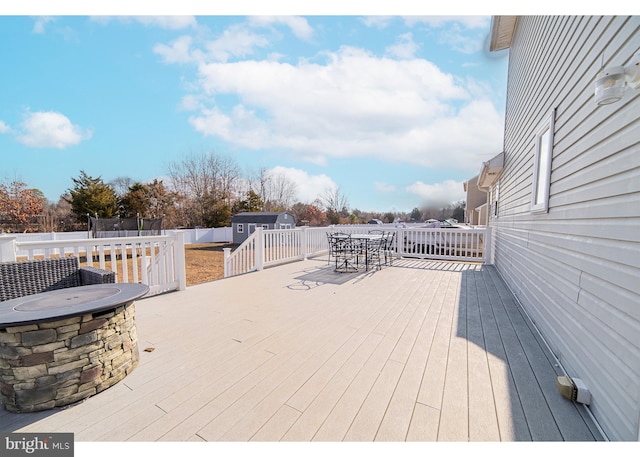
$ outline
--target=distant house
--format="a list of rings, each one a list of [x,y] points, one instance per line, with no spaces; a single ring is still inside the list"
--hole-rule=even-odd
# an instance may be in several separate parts
[[[290,213],[286,212],[244,212],[236,214],[232,217],[231,221],[233,236],[233,243],[239,244],[245,240],[259,227],[266,229],[293,229],[296,225],[294,216]]]
[[[471,225],[487,225],[488,221],[489,213],[497,214],[497,209],[496,196],[499,191],[499,184],[498,179],[502,171],[504,163],[504,152],[501,152],[488,161],[483,163],[480,173],[476,176],[468,181],[464,182],[464,190],[466,194],[465,217],[464,222]],[[489,201],[494,200],[493,206],[489,209]]]
[[[604,68],[627,66],[630,71],[638,71],[634,57],[640,45],[640,16],[498,16],[491,21],[491,51],[509,49],[509,61],[502,166],[491,171],[490,164],[483,164],[477,186],[488,189],[495,266],[545,339],[568,376],[580,379],[592,395],[589,409],[611,441],[640,441],[640,91],[624,84],[616,93],[622,99],[612,104],[596,104],[595,81]]]
[[[471,225],[486,225],[487,221],[487,194],[479,189],[477,184],[478,176],[477,176],[463,183],[464,190],[466,195],[464,218],[464,222]]]

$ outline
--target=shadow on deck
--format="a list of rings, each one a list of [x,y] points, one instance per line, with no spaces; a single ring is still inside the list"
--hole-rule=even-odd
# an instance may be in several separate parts
[[[80,441],[358,441],[591,441],[604,440],[584,406],[565,400],[554,387],[561,368],[494,268],[474,263],[397,259],[391,267],[359,273],[335,273],[325,259],[317,258],[191,287],[187,290],[143,299],[135,304],[141,362],[133,373],[113,387],[71,408],[26,414],[0,413],[0,432],[73,432]],[[142,351],[150,345],[155,352]]]

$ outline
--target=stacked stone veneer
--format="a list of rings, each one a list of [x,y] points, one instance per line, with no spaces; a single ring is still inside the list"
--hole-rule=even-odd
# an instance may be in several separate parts
[[[130,303],[104,312],[83,315],[49,322],[9,327],[0,329],[0,390],[2,401],[6,409],[13,412],[26,412],[43,410],[72,404],[98,393],[120,381],[136,367],[139,359],[134,312],[134,304]]]

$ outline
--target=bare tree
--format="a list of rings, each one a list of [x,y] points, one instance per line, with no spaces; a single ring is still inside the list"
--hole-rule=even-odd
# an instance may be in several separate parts
[[[250,189],[257,194],[264,203],[262,211],[278,211],[289,210],[295,202],[297,198],[297,186],[295,182],[287,176],[285,172],[262,167],[255,171],[252,175],[248,182]]]
[[[117,196],[121,197],[130,191],[128,189],[136,183],[132,178],[125,176],[120,176],[110,181],[108,184],[110,186],[115,190]]]
[[[250,176],[248,180],[249,189],[257,194],[263,203],[262,211],[266,210],[264,203],[268,195],[268,190],[270,178],[267,167],[260,167],[258,170],[253,172]]]
[[[234,199],[239,197],[238,196],[241,192],[239,188],[239,183],[241,180],[241,172],[239,167],[235,160],[228,156],[222,156],[218,163],[218,191],[222,198],[225,199],[227,206],[231,207]]]
[[[320,198],[321,201],[324,205],[326,210],[333,210],[340,213],[343,209],[348,208],[348,200],[346,196],[342,191],[339,186],[331,188],[327,188],[323,193]]]
[[[226,214],[226,210],[222,207],[230,208],[234,197],[235,185],[240,176],[240,171],[235,161],[231,158],[217,155],[213,152],[197,154],[192,154],[178,161],[170,163],[168,167],[168,175],[172,190],[183,197],[181,211],[184,215],[186,226],[206,226],[213,221],[217,224],[221,223],[220,214]]]
[[[348,205],[348,199],[341,190],[339,186],[332,188],[327,188],[321,196],[320,199],[324,205],[328,221],[332,224],[339,224],[341,218],[345,218],[349,216]]]
[[[290,209],[295,201],[297,193],[297,184],[292,180],[283,172],[278,172],[270,171],[267,189],[267,195],[268,199],[265,202],[270,206],[267,210],[274,211],[282,211]]]

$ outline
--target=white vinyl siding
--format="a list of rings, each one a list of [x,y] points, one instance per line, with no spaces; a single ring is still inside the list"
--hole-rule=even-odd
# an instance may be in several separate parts
[[[594,100],[594,79],[601,67],[621,64],[636,52],[640,38],[640,17],[519,16],[509,53],[509,75],[505,129],[505,167],[500,179],[498,216],[491,219],[495,237],[494,253],[496,266],[536,324],[570,376],[581,378],[592,392],[591,410],[611,440],[638,440],[640,409],[640,95],[639,90],[615,104],[598,107]],[[535,166],[535,146],[532,140],[555,107],[554,133],[547,212],[532,212]]]

